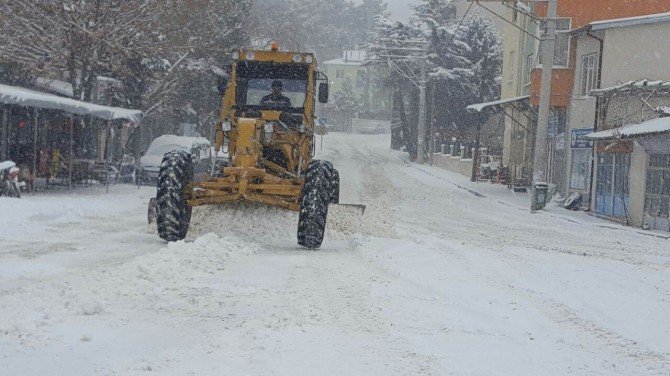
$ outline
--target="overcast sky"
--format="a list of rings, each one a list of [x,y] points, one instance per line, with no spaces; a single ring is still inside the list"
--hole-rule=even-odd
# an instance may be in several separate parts
[[[410,6],[410,5],[414,5],[420,2],[420,0],[386,0],[388,4],[388,8],[391,14],[392,18],[401,21],[407,21],[412,12]]]

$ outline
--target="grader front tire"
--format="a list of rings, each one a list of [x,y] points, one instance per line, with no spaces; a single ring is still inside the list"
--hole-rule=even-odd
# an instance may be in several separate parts
[[[303,185],[297,237],[299,245],[311,249],[315,249],[320,247],[323,241],[325,231],[328,207],[332,199],[332,192],[331,185],[333,169],[327,162],[319,160],[312,160],[309,165],[306,173],[304,187]]]

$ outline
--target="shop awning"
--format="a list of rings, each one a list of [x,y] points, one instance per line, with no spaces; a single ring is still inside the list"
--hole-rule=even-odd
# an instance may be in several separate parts
[[[489,108],[500,107],[505,105],[514,103],[519,102],[529,101],[530,96],[526,95],[526,96],[515,97],[489,102],[474,104],[470,105],[465,108],[471,113],[482,112],[484,109]]]
[[[593,132],[585,136],[585,138],[593,140],[614,139],[620,139],[631,138],[670,132],[670,117],[662,117],[650,120],[649,120],[639,124],[634,124],[608,130]]]
[[[89,115],[106,120],[111,120],[124,119],[132,122],[139,123],[143,116],[143,112],[138,110],[134,110],[117,107],[106,106],[85,102],[19,87],[11,86],[0,84],[0,102],[5,104],[56,110],[61,110],[70,113],[80,115]]]

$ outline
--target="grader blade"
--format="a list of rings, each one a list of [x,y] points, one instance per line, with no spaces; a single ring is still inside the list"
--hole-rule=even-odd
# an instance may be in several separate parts
[[[334,210],[339,214],[346,214],[363,216],[367,206],[360,204],[330,204],[329,209]]]

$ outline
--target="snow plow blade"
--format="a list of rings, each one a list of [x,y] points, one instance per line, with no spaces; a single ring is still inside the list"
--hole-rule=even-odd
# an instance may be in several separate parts
[[[365,225],[364,224],[363,217],[366,207],[365,205],[351,204],[337,204],[333,203],[329,205],[328,220],[328,224],[327,226],[334,234],[352,236],[356,234],[360,234]]]
[[[361,204],[330,204],[328,209],[335,209],[335,212],[340,214],[363,215],[366,209],[366,206]]]

